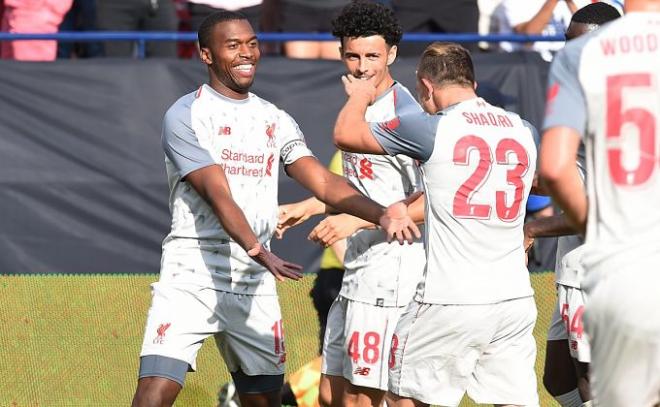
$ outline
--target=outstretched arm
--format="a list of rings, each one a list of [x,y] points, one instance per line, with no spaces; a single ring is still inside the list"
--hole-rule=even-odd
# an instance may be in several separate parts
[[[300,274],[301,266],[291,263],[282,260],[264,248],[259,241],[252,230],[243,212],[233,199],[229,185],[223,170],[219,165],[211,165],[193,171],[184,178],[210,206],[224,229],[232,239],[238,243],[254,260],[265,267],[279,280],[286,278],[297,280],[303,276]]]
[[[536,237],[551,237],[572,235],[578,233],[570,223],[565,214],[559,214],[547,217],[543,217],[529,221],[524,226],[524,245],[525,251],[529,251]]]

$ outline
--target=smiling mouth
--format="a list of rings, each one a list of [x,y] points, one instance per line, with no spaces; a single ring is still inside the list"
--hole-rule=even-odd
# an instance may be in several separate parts
[[[254,73],[255,65],[250,63],[248,64],[242,64],[231,67],[236,72],[241,76],[252,76]]]

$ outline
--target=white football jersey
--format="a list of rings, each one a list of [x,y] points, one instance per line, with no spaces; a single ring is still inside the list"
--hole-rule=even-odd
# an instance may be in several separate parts
[[[558,236],[557,243],[555,270],[555,282],[559,284],[576,288],[580,288],[582,273],[577,273],[575,268],[566,268],[563,261],[564,257],[569,253],[574,251],[584,243],[583,238],[578,235]],[[585,155],[584,144],[581,143],[578,151],[578,155],[576,163],[583,183],[585,182]],[[581,250],[575,252],[581,254]],[[577,256],[574,252],[573,257]]]
[[[586,239],[583,262],[586,274],[583,289],[590,287],[609,273],[620,272],[633,273],[637,270],[657,267],[660,257],[660,213],[657,209],[660,205],[660,79],[660,13],[630,13],[594,32],[572,41],[557,56],[551,67],[548,95],[549,100],[544,127],[548,129],[557,126],[573,128],[581,135],[586,146],[587,172],[587,187],[589,202]]]
[[[427,263],[423,283],[419,285],[416,300],[425,303],[450,304],[486,304],[533,295],[525,260],[523,244],[523,226],[525,208],[536,166],[535,130],[517,115],[491,105],[480,98],[474,98],[454,105],[434,115],[422,113],[404,114],[389,122],[371,124],[372,132],[389,154],[405,154],[421,161],[422,174],[426,195],[426,222],[425,241],[427,252]]]
[[[279,163],[290,164],[302,157],[313,155],[305,143],[303,135],[294,120],[287,114],[270,103],[250,93],[247,99],[236,100],[225,97],[204,84],[197,92],[186,95],[175,102],[165,115],[162,138],[170,190],[171,230],[163,244],[163,258],[161,266],[161,281],[174,279],[178,282],[189,282],[207,285],[212,284],[216,289],[249,294],[275,294],[274,278],[268,271],[249,257],[243,248],[233,241],[223,229],[212,209],[185,180],[185,176],[197,169],[216,164],[222,167],[228,180],[234,201],[239,205],[259,241],[267,248],[277,224]]]
[[[409,303],[422,276],[425,260],[424,247],[421,239],[411,245],[389,244],[382,230],[365,230],[357,232],[348,238],[344,262],[345,271],[340,295],[353,300],[383,306],[403,306]],[[420,173],[413,159],[406,156],[385,156],[343,152],[343,167],[344,175],[360,192],[382,205],[387,206],[408,196],[412,193],[422,189]],[[366,110],[366,121],[381,122],[390,120],[398,114],[397,110],[421,112],[421,108],[406,88],[396,82],[387,92],[382,95]]]

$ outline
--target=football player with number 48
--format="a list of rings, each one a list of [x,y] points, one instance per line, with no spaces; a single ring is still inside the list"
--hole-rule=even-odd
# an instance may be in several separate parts
[[[334,141],[341,150],[386,155],[402,154],[420,161],[426,198],[425,237],[427,265],[415,297],[399,320],[392,342],[389,387],[392,399],[399,406],[436,404],[446,406],[457,406],[466,391],[476,402],[503,405],[539,405],[534,367],[536,348],[532,333],[537,315],[525,259],[523,240],[524,207],[533,181],[536,161],[535,129],[517,115],[491,105],[476,95],[473,64],[469,52],[456,43],[432,43],[423,53],[417,69],[417,92],[419,101],[426,112],[402,111],[392,121],[367,123],[364,112],[377,96],[374,83],[348,75],[343,78],[348,100],[340,112],[335,126]]]

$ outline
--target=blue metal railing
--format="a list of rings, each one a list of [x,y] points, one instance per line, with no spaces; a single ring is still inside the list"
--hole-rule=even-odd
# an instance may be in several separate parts
[[[197,34],[193,32],[153,32],[135,31],[113,32],[109,31],[99,32],[90,32],[31,33],[14,33],[0,32],[0,41],[23,40],[54,40],[68,42],[124,41],[134,41],[137,46],[137,55],[141,58],[145,57],[146,43],[150,41],[171,41],[192,42],[197,40]],[[402,41],[413,42],[426,42],[441,41],[465,43],[486,42],[500,42],[505,41],[518,43],[544,41],[552,42],[565,40],[564,36],[519,35],[513,34],[496,34],[482,35],[474,33],[448,34],[405,33]],[[336,39],[329,33],[280,33],[265,32],[257,34],[260,41],[267,42],[294,41],[330,41]]]

